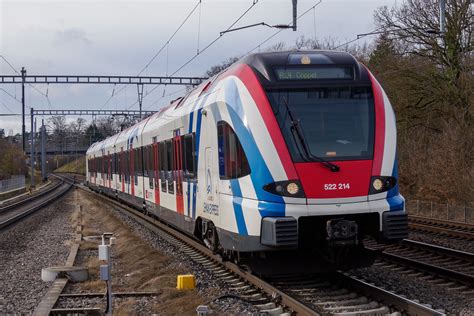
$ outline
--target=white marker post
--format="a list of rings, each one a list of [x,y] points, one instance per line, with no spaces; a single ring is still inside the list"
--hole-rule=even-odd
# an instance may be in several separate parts
[[[111,271],[110,248],[110,242],[112,233],[103,233],[102,236],[102,243],[99,247],[99,260],[105,261],[108,263],[100,266],[100,276],[101,280],[106,281],[107,285],[107,306],[106,315],[113,315],[113,307],[112,288]],[[105,241],[106,237],[109,237],[109,244],[106,244]]]

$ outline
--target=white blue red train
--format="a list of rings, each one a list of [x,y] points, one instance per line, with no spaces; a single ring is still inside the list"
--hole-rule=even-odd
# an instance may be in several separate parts
[[[141,208],[148,214],[159,218],[200,239],[213,250],[234,258],[267,258],[284,253],[317,254],[335,263],[348,259],[340,253],[360,253],[363,235],[367,235],[386,240],[398,240],[407,236],[407,220],[403,198],[399,193],[397,179],[396,126],[394,112],[384,91],[369,70],[348,53],[331,51],[289,51],[253,54],[243,58],[223,72],[213,77],[157,113],[114,136],[92,145],[87,152],[87,179],[89,187]]]

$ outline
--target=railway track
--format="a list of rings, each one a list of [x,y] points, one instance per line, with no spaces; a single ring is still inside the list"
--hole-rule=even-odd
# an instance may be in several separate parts
[[[375,264],[379,265],[396,264],[414,270],[428,274],[437,278],[444,278],[454,283],[446,285],[450,287],[464,291],[468,291],[474,289],[474,254],[429,244],[407,239],[395,244],[388,245],[379,243],[372,239],[368,239],[364,241],[366,248],[378,252],[378,260]]]
[[[0,214],[10,210],[18,207],[35,199],[45,195],[57,188],[57,186],[61,183],[50,183],[50,184],[45,187],[45,188],[31,194],[24,198],[18,198],[1,206],[0,207]]]
[[[409,229],[416,232],[420,232],[453,237],[470,241],[474,241],[474,225],[468,223],[456,222],[438,219],[422,217],[410,215],[409,218]]]
[[[398,312],[422,315],[440,315],[444,313],[434,310],[430,307],[388,291],[344,273],[336,273],[319,280],[312,277],[296,275],[265,279],[259,277],[231,262],[225,261],[218,255],[212,253],[209,249],[193,238],[178,231],[157,219],[152,218],[131,207],[99,194],[93,193],[96,197],[106,203],[114,206],[117,210],[126,214],[180,249],[192,260],[200,264],[224,282],[237,298],[248,302],[252,304],[263,313],[291,315],[293,313],[304,315],[314,315],[332,313],[336,314],[348,311],[355,314],[372,314],[380,312]],[[308,301],[309,296],[314,300],[321,300],[316,302]],[[77,185],[82,188],[89,192],[87,187]],[[337,280],[337,289],[333,284]],[[324,288],[328,284],[332,286]]]
[[[57,184],[39,194],[11,204],[0,209],[0,231],[42,208],[64,195],[72,186],[71,184],[63,182],[58,182]]]

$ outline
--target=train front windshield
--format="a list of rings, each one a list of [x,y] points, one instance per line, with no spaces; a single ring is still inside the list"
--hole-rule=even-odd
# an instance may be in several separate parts
[[[270,90],[266,92],[294,162],[302,162],[311,160],[311,156],[316,156],[329,161],[356,160],[363,160],[372,159],[373,155],[374,133],[374,101],[371,87],[322,87],[307,89]]]

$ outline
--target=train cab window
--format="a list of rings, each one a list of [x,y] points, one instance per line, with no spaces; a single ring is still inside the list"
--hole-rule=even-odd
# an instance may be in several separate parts
[[[172,141],[170,140],[165,141],[166,158],[167,162],[166,177],[168,184],[168,193],[174,194],[174,178],[173,174],[174,166],[173,164],[174,160],[174,145]]]
[[[196,178],[196,163],[195,158],[196,160],[195,143],[195,134],[191,133],[183,136],[183,151],[184,175],[186,180],[191,180]]]
[[[166,176],[167,168],[167,159],[165,142],[160,142],[158,151],[159,153],[159,176],[161,180],[161,188],[163,192],[167,192]]]
[[[218,144],[219,166],[220,179],[233,179],[243,177],[250,174],[250,167],[246,156],[238,137],[230,125],[224,121],[217,122],[218,136]]]

